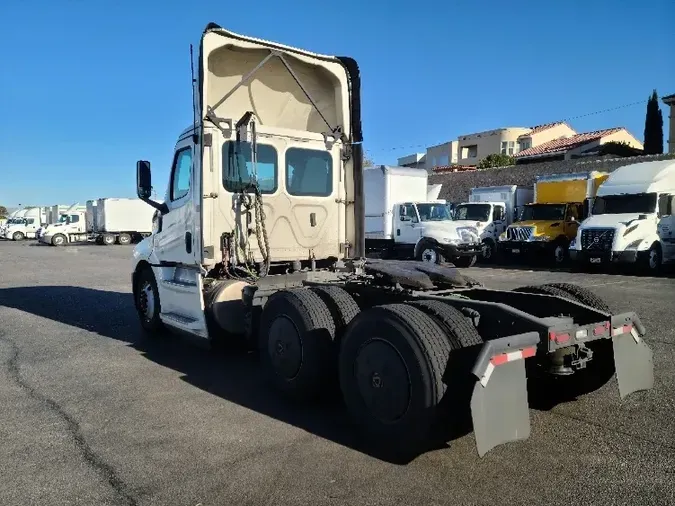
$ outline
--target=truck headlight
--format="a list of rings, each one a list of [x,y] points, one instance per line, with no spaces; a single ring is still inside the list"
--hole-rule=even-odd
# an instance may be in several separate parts
[[[457,244],[461,241],[459,239],[455,238],[442,238],[443,242],[447,244]]]
[[[572,239],[569,246],[569,249],[576,249],[576,237]]]
[[[539,235],[535,236],[532,236],[531,240],[541,242],[549,241],[551,240],[549,236],[547,235]]]
[[[498,238],[499,241],[506,241],[507,239],[507,232],[505,231],[501,233]]]

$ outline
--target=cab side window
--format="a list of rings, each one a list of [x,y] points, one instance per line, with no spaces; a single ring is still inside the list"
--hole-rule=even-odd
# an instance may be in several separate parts
[[[416,214],[414,206],[410,204],[400,205],[399,212],[401,222],[402,221],[410,221],[414,223],[418,222],[417,214]]]
[[[505,209],[503,206],[496,206],[494,207],[493,216],[493,220],[496,221],[500,221],[504,220],[506,216]]]
[[[671,203],[670,195],[666,194],[660,194],[658,202],[658,212],[659,216],[668,216],[672,214]]]
[[[71,215],[70,218],[70,223],[78,223],[79,221],[79,215]]]
[[[191,181],[192,163],[192,152],[190,147],[179,150],[175,155],[172,171],[171,191],[170,195],[171,201],[175,201],[181,199],[189,193]]]

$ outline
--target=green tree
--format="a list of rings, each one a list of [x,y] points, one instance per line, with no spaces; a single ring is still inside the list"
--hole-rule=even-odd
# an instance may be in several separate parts
[[[613,155],[623,157],[637,156],[645,153],[641,150],[633,147],[625,141],[611,141],[601,145],[599,151],[600,155]]]
[[[8,214],[7,208],[4,206],[0,206],[0,218],[5,218]]]
[[[363,168],[370,167],[372,167],[374,164],[372,160],[368,155],[368,154],[364,152],[363,156],[363,160],[362,164]]]
[[[659,106],[657,92],[654,90],[647,104],[644,134],[644,154],[663,154],[663,120],[662,113]]]
[[[478,168],[480,169],[484,169],[500,167],[514,165],[515,161],[514,157],[506,154],[491,154],[479,161]]]

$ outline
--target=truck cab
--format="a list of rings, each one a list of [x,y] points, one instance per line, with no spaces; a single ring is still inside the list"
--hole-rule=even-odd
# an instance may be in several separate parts
[[[365,206],[359,69],[353,58],[322,55],[238,34],[209,23],[202,35],[194,91],[195,121],[176,141],[164,202],[153,200],[151,163],[139,159],[136,168],[137,196],[157,211],[153,233],[134,247],[130,281],[140,325],[149,336],[161,337],[167,328],[190,334],[206,344],[241,339],[259,354],[264,375],[282,393],[297,400],[313,400],[324,395],[337,380],[348,412],[370,441],[384,448],[396,447],[399,456],[428,448],[429,436],[444,423],[442,407],[456,399],[462,412],[471,411],[479,456],[500,444],[528,437],[530,431],[525,360],[537,361],[552,374],[571,374],[591,361],[593,354],[588,342],[613,339],[618,372],[634,369],[617,382],[622,396],[653,385],[650,350],[641,338],[645,331],[635,313],[612,314],[601,302],[594,302],[582,288],[526,287],[519,291],[488,290],[453,267],[422,262],[365,258]],[[395,208],[399,226],[447,221],[441,201]]]
[[[433,263],[440,263],[446,259],[460,267],[468,267],[474,264],[481,250],[478,230],[473,222],[469,224],[453,219],[454,214],[451,206],[443,200],[424,202],[408,202],[395,205],[394,216],[395,243],[401,248],[409,247],[409,257]]]
[[[44,228],[38,238],[40,242],[47,244],[61,245],[69,242],[70,237],[76,235],[86,235],[86,222],[85,215],[86,211],[80,208],[75,208],[67,211],[60,215],[58,223],[51,224]]]
[[[553,261],[557,265],[563,264],[568,258],[569,245],[576,235],[580,222],[584,220],[600,185],[609,175],[603,172],[594,171],[585,173],[544,175],[537,177],[534,187],[534,202],[525,205],[516,223],[510,225],[499,238],[500,251],[507,257],[518,255],[535,256]]]
[[[648,272],[657,273],[663,264],[675,261],[675,161],[664,160],[631,164],[617,168],[600,186],[589,218],[582,223],[570,248],[571,258],[583,264],[636,264]]]
[[[37,207],[33,208],[29,208],[24,210],[20,217],[17,217],[11,220],[11,223],[8,223],[4,231],[4,238],[17,241],[29,238],[36,238],[36,234],[39,227],[41,226],[42,212],[41,208]]]

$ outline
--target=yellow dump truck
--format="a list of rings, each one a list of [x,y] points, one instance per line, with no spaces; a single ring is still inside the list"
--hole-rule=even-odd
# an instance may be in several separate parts
[[[506,259],[515,255],[535,255],[539,257],[549,258],[557,264],[561,264],[566,261],[570,242],[575,236],[580,222],[586,218],[599,186],[610,174],[605,172],[591,171],[592,172],[560,174],[538,176],[534,185],[534,203],[528,204],[524,207],[518,221],[509,226],[499,237],[499,250]]]

